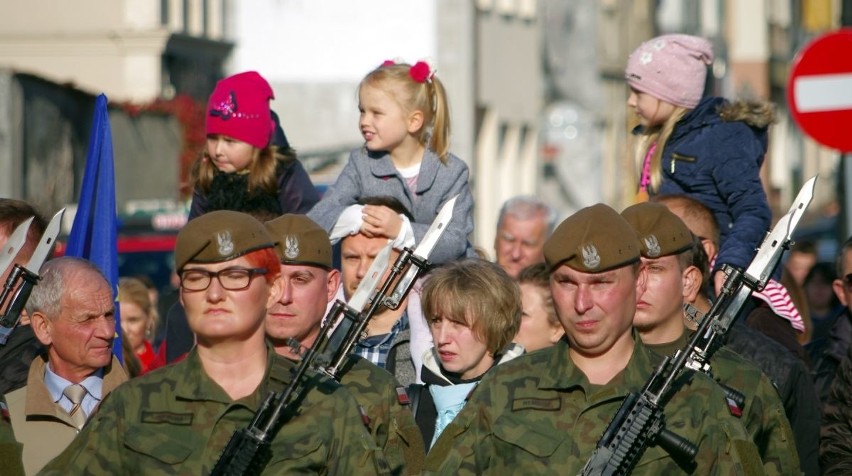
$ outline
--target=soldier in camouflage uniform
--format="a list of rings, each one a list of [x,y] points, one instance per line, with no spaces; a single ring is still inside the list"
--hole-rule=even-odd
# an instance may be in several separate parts
[[[281,391],[288,385],[294,364],[278,356],[265,342],[264,322],[267,310],[281,297],[280,264],[274,249],[274,239],[258,220],[236,211],[214,211],[190,221],[178,235],[175,254],[176,268],[181,279],[180,299],[198,343],[184,360],[130,381],[112,393],[68,448],[45,468],[45,474],[208,474],[234,432],[247,427],[268,391]],[[361,422],[355,401],[340,385],[327,379],[314,379],[295,415],[287,420],[271,443],[271,458],[262,474],[322,473],[327,474],[377,474],[386,463]]]
[[[266,332],[277,353],[296,362],[302,357],[292,349],[288,342],[291,338],[297,340],[303,348],[311,347],[319,335],[327,303],[334,299],[340,282],[340,272],[332,267],[332,251],[327,232],[305,215],[286,214],[266,223],[267,230],[279,241],[278,251],[281,262],[284,291],[278,301],[267,313]],[[350,354],[349,360],[341,369],[340,382],[354,397],[364,414],[367,427],[378,446],[382,448],[392,474],[420,474],[425,456],[422,437],[411,412],[405,390],[390,373],[360,356]]]
[[[621,214],[636,232],[640,240],[641,261],[646,278],[644,291],[639,295],[633,324],[644,344],[660,355],[674,355],[677,350],[685,348],[689,336],[684,322],[683,303],[693,303],[705,284],[702,271],[694,265],[695,251],[700,245],[683,221],[662,204],[644,202],[627,208]],[[725,347],[721,347],[710,360],[712,376],[723,385],[723,390],[731,389],[745,397],[742,406],[730,401],[731,414],[741,419],[757,448],[762,460],[765,474],[793,475],[801,472],[793,434],[786,416],[779,394],[767,376],[751,362]]]
[[[452,436],[433,447],[426,460],[426,471],[441,474],[508,474],[516,470],[528,474],[577,474],[584,466],[627,393],[640,391],[653,370],[654,356],[633,333],[631,327],[637,296],[643,285],[639,268],[639,243],[635,233],[620,215],[607,206],[600,204],[581,210],[561,223],[545,246],[545,259],[551,270],[551,289],[557,313],[570,341],[520,357],[493,369],[486,375],[466,406],[444,433]],[[695,444],[699,448],[693,464],[678,462],[658,446],[648,447],[635,468],[636,474],[761,474],[760,458],[739,421],[731,417],[720,389],[705,375],[687,373],[688,380],[665,406],[666,427]]]

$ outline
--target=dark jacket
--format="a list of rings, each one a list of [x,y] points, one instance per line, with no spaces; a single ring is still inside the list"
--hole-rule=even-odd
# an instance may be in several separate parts
[[[189,216],[190,220],[207,212],[224,209],[246,212],[265,212],[276,216],[288,213],[305,214],[321,199],[309,176],[298,159],[278,160],[276,172],[277,176],[277,195],[260,191],[250,195],[247,190],[248,174],[241,174],[217,172],[211,185],[211,190],[206,194],[197,188],[193,193]]]
[[[14,391],[26,385],[30,366],[36,356],[43,352],[44,348],[35,336],[30,325],[16,327],[11,334],[6,344],[0,347],[0,395]]]
[[[823,416],[824,422],[821,433],[820,454],[820,461],[825,475],[845,475],[852,474],[852,419],[852,351],[846,355],[839,366],[837,374],[831,386],[825,403]]]
[[[719,224],[721,245],[716,261],[717,270],[723,264],[730,264],[743,269],[749,264],[771,224],[771,213],[759,174],[766,150],[768,125],[774,120],[774,111],[765,104],[738,102],[728,102],[722,98],[705,98],[676,125],[664,148],[661,162],[663,178],[658,194],[687,195],[701,202],[712,210]]]
[[[852,341],[852,316],[845,308],[844,311],[838,314],[830,328],[829,334],[826,338],[811,342],[806,347],[811,359],[813,379],[821,402],[826,403],[830,388],[842,361],[846,355]]]
[[[784,406],[785,412],[796,439],[796,445],[802,471],[809,476],[819,476],[819,450],[820,410],[818,398],[807,368],[802,360],[773,339],[737,321],[729,331],[726,345],[729,349],[750,360],[766,374],[777,388]]]

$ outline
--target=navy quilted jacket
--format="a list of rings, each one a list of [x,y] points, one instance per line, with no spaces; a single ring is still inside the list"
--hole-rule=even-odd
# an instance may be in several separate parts
[[[719,224],[721,245],[716,261],[717,270],[724,263],[744,268],[750,263],[771,224],[771,213],[759,173],[767,148],[767,132],[769,124],[774,120],[774,110],[764,103],[729,102],[722,98],[711,97],[704,99],[677,124],[664,149],[661,162],[663,178],[658,194],[687,195],[699,201],[712,210]]]

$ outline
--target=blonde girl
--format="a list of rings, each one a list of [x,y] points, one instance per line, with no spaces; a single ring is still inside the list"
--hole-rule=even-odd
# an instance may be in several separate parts
[[[384,237],[394,240],[397,247],[410,246],[421,239],[444,203],[458,195],[451,220],[429,259],[436,263],[445,263],[467,255],[475,255],[467,237],[473,230],[473,201],[468,185],[469,170],[465,163],[449,151],[450,119],[446,91],[430,65],[423,61],[411,64],[387,61],[363,78],[358,89],[359,109],[359,129],[365,145],[351,152],[348,162],[338,178],[308,215],[330,233],[333,243],[347,235],[361,232],[370,237]],[[391,196],[399,200],[415,216],[412,221],[383,206],[357,205],[358,199],[366,196]]]

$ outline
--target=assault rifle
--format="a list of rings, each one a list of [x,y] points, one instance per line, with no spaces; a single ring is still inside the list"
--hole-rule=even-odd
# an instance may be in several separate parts
[[[366,275],[347,304],[338,299],[324,318],[324,323],[314,344],[303,353],[300,363],[294,371],[290,383],[282,393],[270,392],[258,410],[248,427],[235,432],[214,467],[211,476],[236,476],[260,474],[271,457],[270,444],[289,415],[295,410],[294,405],[300,401],[311,385],[307,373],[323,374],[338,381],[341,369],[370,319],[385,300],[388,291],[404,269],[411,269],[405,265],[411,263],[418,267],[418,271],[408,271],[394,288],[393,294],[404,299],[415,279],[427,262],[427,258],[450,219],[456,197],[445,204],[414,252],[406,249],[395,262],[393,269],[376,293],[376,288],[388,265],[391,243],[387,244],[376,257]],[[289,344],[296,353],[302,348],[293,338]],[[367,311],[363,310],[369,299],[371,304]],[[327,350],[329,346],[333,346],[332,354]],[[343,336],[342,341],[333,337]],[[399,291],[400,286],[407,287]]]
[[[40,279],[39,272],[42,265],[52,249],[61,227],[61,220],[64,213],[64,208],[54,215],[44,232],[40,241],[26,265],[15,264],[8,276],[0,294],[0,345],[5,345],[13,330],[17,327],[21,314],[33,288]],[[5,270],[11,267],[17,254],[24,245],[29,228],[33,218],[29,218],[18,226],[9,238],[3,248],[0,260],[0,269]]]
[[[813,196],[816,177],[812,177],[802,188],[788,212],[783,216],[761,244],[754,259],[745,272],[729,267],[725,267],[726,279],[717,299],[701,321],[686,347],[671,357],[664,358],[639,393],[632,392],[626,398],[598,442],[594,452],[582,471],[581,475],[628,475],[638,462],[649,445],[661,445],[676,461],[691,463],[699,450],[693,443],[665,429],[664,406],[678,390],[686,368],[709,372],[709,361],[714,352],[723,344],[727,333],[752,291],[763,289],[778,264],[785,249],[789,248],[794,230]]]

